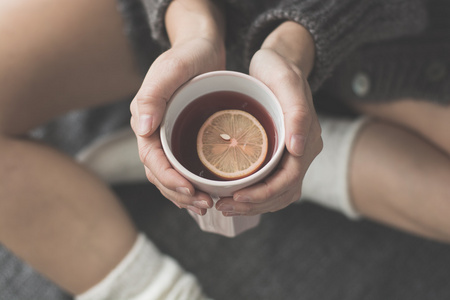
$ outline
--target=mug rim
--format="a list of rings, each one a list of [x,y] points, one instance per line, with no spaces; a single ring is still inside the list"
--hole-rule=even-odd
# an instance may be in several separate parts
[[[261,180],[261,175],[270,172],[280,160],[285,148],[285,132],[284,115],[282,112],[282,108],[277,98],[269,87],[259,80],[247,74],[234,71],[222,70],[220,71],[213,71],[201,74],[194,77],[178,88],[167,103],[166,111],[162,120],[160,130],[160,138],[163,150],[173,168],[177,170],[180,174],[192,182],[220,188],[241,185],[256,180],[256,179]],[[166,134],[166,118],[173,100],[185,86],[193,84],[197,82],[213,76],[230,76],[243,78],[243,79],[252,81],[260,87],[272,98],[276,100],[275,104],[281,113],[281,125],[280,132],[277,131],[278,137],[278,141],[277,146],[270,160],[262,168],[250,175],[243,178],[232,180],[223,180],[223,181],[208,179],[195,174],[182,165],[174,156],[170,147]]]

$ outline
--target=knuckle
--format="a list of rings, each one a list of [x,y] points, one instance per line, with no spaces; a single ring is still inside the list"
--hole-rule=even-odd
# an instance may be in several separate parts
[[[146,176],[149,181],[155,185],[156,185],[156,182],[154,174],[147,168],[145,168],[145,170]]]
[[[314,142],[315,147],[314,148],[314,153],[316,157],[320,152],[322,152],[324,144],[323,146],[323,140],[321,136],[319,136],[317,140],[317,141]]]
[[[302,173],[301,168],[299,168],[295,167],[295,168],[290,169],[283,172],[280,172],[281,179],[284,184],[284,188],[282,189],[283,193],[296,189],[300,186],[299,183],[302,177]]]
[[[190,70],[191,66],[191,65],[187,60],[175,55],[167,55],[167,56],[164,61],[164,69],[169,71],[167,72],[179,72],[183,71]]]
[[[283,68],[277,72],[273,75],[276,82],[280,82],[287,85],[297,85],[301,84],[300,78],[299,77],[297,73],[292,70],[288,68]]]
[[[139,150],[139,156],[141,161],[144,165],[152,174],[153,180],[157,182],[161,185],[166,187],[171,186],[172,179],[174,178],[171,167],[164,164],[164,156],[163,152],[159,149],[155,149],[150,146],[144,145]]]
[[[286,172],[284,173],[283,182],[285,182],[285,185],[280,196],[279,194],[278,197],[280,197],[285,193],[290,190],[295,189],[299,181],[300,173],[301,171],[296,168],[296,169],[293,173],[289,174]]]
[[[310,138],[311,144],[313,145],[312,148],[313,154],[318,155],[323,149],[322,129],[321,128],[319,124],[317,122],[317,126],[315,125],[313,125],[313,127],[311,131]]]
[[[146,145],[141,145],[143,146],[139,146],[139,156],[140,160],[145,166],[149,167],[150,165],[152,153],[151,148]]]
[[[286,109],[285,116],[286,120],[293,126],[293,131],[297,133],[305,132],[311,130],[311,126],[313,121],[313,117],[310,110],[309,106],[304,103],[298,103]]]
[[[247,205],[243,205],[240,209],[240,212],[243,214],[248,215],[252,214],[252,207],[250,205],[246,204]]]
[[[264,182],[264,199],[262,200],[266,200],[272,198],[274,195],[274,191],[271,187],[271,185],[266,182]]]
[[[160,102],[166,101],[165,100],[164,94],[160,87],[154,84],[146,84],[146,86],[141,88],[137,95],[136,96],[135,100],[138,107],[141,107],[145,105],[152,104],[157,104]]]
[[[292,120],[294,122],[302,124],[311,124],[312,122],[312,118],[311,111],[308,105],[306,105],[303,103],[299,103],[294,106],[290,108],[288,112],[289,116]]]
[[[291,204],[291,200],[290,202],[288,198],[287,198],[285,194],[284,194],[277,197],[276,202],[277,205],[270,208],[269,212],[275,212],[281,210],[285,208]]]
[[[236,209],[236,210],[238,213],[246,216],[251,216],[257,214],[254,210],[252,205],[251,205],[248,203],[245,204],[238,207],[240,208]]]

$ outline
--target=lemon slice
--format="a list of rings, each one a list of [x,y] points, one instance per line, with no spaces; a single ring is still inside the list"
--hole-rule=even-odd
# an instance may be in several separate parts
[[[245,111],[237,110],[223,110],[215,113],[209,117],[201,127],[198,133],[197,140],[197,151],[200,159],[206,168],[218,177],[229,180],[239,179],[250,175],[258,170],[265,160],[268,150],[268,142],[267,135],[263,127],[255,117]]]

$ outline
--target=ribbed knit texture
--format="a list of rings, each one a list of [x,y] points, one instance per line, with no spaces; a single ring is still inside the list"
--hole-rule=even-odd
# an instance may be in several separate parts
[[[247,64],[253,54],[259,47],[269,32],[284,21],[291,20],[300,23],[309,30],[315,40],[316,52],[316,62],[310,80],[313,91],[318,89],[322,82],[329,76],[336,65],[340,62],[352,51],[362,44],[417,33],[424,29],[426,22],[425,7],[422,0],[393,0],[389,1],[379,0],[370,1],[348,0],[311,0],[247,1],[225,0],[227,10],[228,34],[227,39],[232,43],[229,48],[234,60],[244,56],[243,64]],[[164,26],[164,14],[171,0],[142,0],[147,11],[153,38],[165,46],[169,46]]]
[[[313,91],[325,90],[327,95],[338,100],[374,101],[379,102],[407,98],[424,100],[445,104],[449,104],[450,73],[450,2],[446,0],[396,0],[388,1],[378,0],[368,1],[346,0],[260,0],[256,1],[234,0],[225,0],[225,12],[227,16],[227,69],[247,72],[250,59],[268,34],[283,21],[290,20],[300,23],[310,31],[315,41],[316,53],[315,65],[309,80]],[[167,8],[172,0],[141,0],[145,6],[153,38],[164,47],[170,47],[164,25],[164,16]],[[370,89],[366,95],[356,95],[351,86],[355,75],[362,72],[367,75],[370,81]]]
[[[148,68],[161,51],[159,44],[154,41],[151,37],[150,29],[148,25],[148,21],[146,12],[143,7],[142,3],[138,0],[133,0],[125,1],[117,0],[117,9],[121,14],[124,21],[124,26],[123,31],[129,38],[132,47],[136,55],[136,63],[137,63],[142,75],[144,76],[148,70]]]
[[[173,0],[141,0],[144,6],[146,11],[149,24],[152,34],[152,38],[158,42],[165,48],[171,47],[168,39],[164,21],[165,19],[165,14],[167,9],[169,5]]]
[[[368,43],[353,53],[335,68],[333,75],[322,87],[328,98],[345,101],[349,100],[367,102],[385,102],[400,99],[412,99],[430,101],[441,104],[448,105],[450,101],[450,1],[444,0],[433,0],[428,3],[429,24],[424,32],[418,35],[393,40],[382,43]],[[364,73],[370,81],[370,87],[366,95],[356,95],[352,88],[352,83],[357,73]]]
[[[309,30],[315,42],[316,52],[316,59],[313,71],[310,77],[310,84],[313,91],[317,89],[326,78],[330,76],[336,65],[358,47],[365,43],[373,41],[380,41],[396,37],[414,34],[424,29],[426,22],[425,8],[421,0],[364,1],[356,0],[284,0],[276,7],[268,10],[258,17],[249,30],[247,49],[247,56],[251,56],[259,47],[265,37],[275,26],[286,20],[292,20],[302,25]]]

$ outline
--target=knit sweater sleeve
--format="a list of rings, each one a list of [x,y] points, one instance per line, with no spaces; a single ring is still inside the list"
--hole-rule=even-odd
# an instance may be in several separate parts
[[[162,46],[166,48],[170,47],[170,43],[167,34],[165,26],[165,16],[167,9],[169,5],[173,0],[141,0],[146,12],[149,24],[151,31],[152,38],[158,42]]]
[[[427,17],[423,0],[367,0],[363,1],[359,0],[280,0],[277,6],[267,10],[258,16],[251,25],[247,35],[246,54],[249,59],[260,46],[266,36],[277,26],[283,22],[289,20],[297,22],[309,30],[315,42],[316,56],[314,67],[309,79],[312,90],[316,90],[331,73],[337,64],[343,60],[349,53],[362,44],[416,33],[420,32],[425,26]]]

